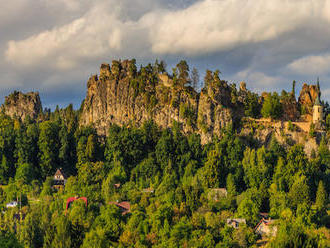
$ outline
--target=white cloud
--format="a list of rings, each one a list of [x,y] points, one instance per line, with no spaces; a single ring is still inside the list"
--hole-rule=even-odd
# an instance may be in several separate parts
[[[304,75],[319,75],[330,74],[330,54],[322,54],[324,55],[312,56],[307,56],[296,60],[289,64],[288,67],[291,71]]]
[[[73,65],[85,58],[98,57],[102,54],[128,54],[132,56],[142,54],[180,54],[193,55],[228,50],[243,44],[260,42],[276,38],[281,35],[297,28],[310,21],[323,11],[321,2],[314,2],[307,0],[294,0],[290,1],[282,0],[271,1],[257,0],[252,1],[232,0],[208,0],[200,1],[184,9],[172,10],[160,9],[156,1],[136,1],[136,11],[129,0],[120,2],[114,1],[105,2],[97,1],[95,6],[89,9],[80,17],[64,25],[47,30],[23,40],[9,41],[6,55],[7,61],[25,66],[45,63],[48,58],[51,66],[53,60],[61,68],[68,67],[61,65],[60,61]],[[66,2],[67,9],[79,9],[80,5],[76,0]],[[64,62],[65,57],[70,62]]]
[[[0,51],[3,55],[0,59],[0,73],[7,72],[6,81],[3,76],[0,85],[12,84],[18,87],[37,87],[37,82],[42,82],[44,89],[58,85],[65,85],[69,82],[80,86],[90,73],[96,73],[99,63],[114,59],[135,57],[139,61],[149,61],[156,58],[165,59],[173,64],[179,59],[193,60],[204,68],[208,66],[215,67],[226,65],[225,76],[240,81],[245,81],[260,92],[266,90],[273,90],[285,85],[288,77],[303,80],[302,75],[318,75],[329,74],[330,58],[328,41],[330,40],[330,0],[173,0],[50,0],[12,0],[9,5],[5,5],[0,11]]]
[[[233,77],[234,80],[239,82],[244,81],[247,83],[248,88],[258,91],[260,93],[264,91],[269,91],[274,89],[278,84],[283,82],[283,78],[279,77],[270,76],[262,72],[254,70],[250,68],[236,73]]]
[[[152,22],[150,36],[153,44],[152,51],[159,54],[166,53],[181,53],[189,55],[226,50],[247,43],[251,43],[264,41],[276,38],[281,35],[302,26],[315,18],[322,19],[323,5],[321,1],[299,0],[276,0],[272,1],[256,0],[251,1],[241,0],[220,1],[214,0],[204,0],[195,4],[184,10],[161,13],[150,13],[155,16],[156,24]]]

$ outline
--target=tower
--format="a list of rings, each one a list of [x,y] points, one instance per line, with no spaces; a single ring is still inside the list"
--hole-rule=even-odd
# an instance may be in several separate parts
[[[321,93],[320,91],[319,78],[317,81],[318,94],[313,107],[313,123],[316,124],[320,124],[323,120],[323,107],[321,103],[320,98]]]

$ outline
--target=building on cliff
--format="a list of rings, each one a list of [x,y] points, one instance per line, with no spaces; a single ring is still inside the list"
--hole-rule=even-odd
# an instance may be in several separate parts
[[[314,124],[318,124],[322,122],[323,120],[323,107],[321,103],[319,95],[318,95],[315,101],[313,108],[313,122]]]

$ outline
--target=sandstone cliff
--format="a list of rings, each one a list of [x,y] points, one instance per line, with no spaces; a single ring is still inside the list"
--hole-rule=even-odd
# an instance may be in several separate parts
[[[107,64],[101,64],[100,76],[94,75],[88,80],[87,87],[87,94],[84,102],[80,119],[80,125],[86,125],[93,124],[100,135],[106,135],[110,124],[126,125],[131,123],[138,126],[142,124],[145,120],[153,119],[157,125],[164,128],[169,127],[176,121],[180,123],[185,133],[192,132],[197,132],[201,134],[204,143],[210,140],[213,134],[220,135],[221,130],[233,122],[233,106],[230,100],[231,90],[226,82],[218,80],[205,88],[201,94],[196,93],[191,87],[176,85],[174,81],[168,75],[160,73],[151,75],[146,73],[144,76],[144,69],[137,75],[134,62],[126,60],[122,62],[114,61],[111,66]]]
[[[139,126],[144,122],[151,119],[159,126],[163,128],[171,127],[174,121],[180,123],[185,133],[195,132],[201,135],[202,144],[209,143],[214,135],[220,136],[224,129],[231,125],[243,136],[252,136],[262,144],[267,144],[272,134],[283,143],[308,143],[308,132],[304,130],[289,131],[282,125],[287,125],[285,121],[298,121],[300,116],[300,109],[304,109],[309,115],[318,92],[317,86],[304,84],[298,102],[292,93],[282,93],[281,100],[283,108],[283,116],[277,124],[258,122],[258,128],[250,128],[251,124],[240,121],[244,115],[244,105],[247,100],[248,93],[245,82],[241,83],[239,91],[232,85],[228,85],[226,81],[220,80],[217,73],[207,72],[207,85],[199,94],[192,88],[180,83],[176,74],[173,78],[164,72],[159,72],[150,66],[144,67],[138,72],[134,61],[126,60],[122,62],[113,60],[112,65],[102,64],[100,70],[100,75],[91,76],[87,84],[87,94],[83,104],[80,119],[80,125],[88,125],[93,124],[99,135],[106,135],[111,124],[124,125],[134,125]],[[265,92],[260,98],[265,97]],[[240,126],[235,125],[240,122]]]
[[[15,92],[6,97],[4,103],[1,107],[1,111],[13,118],[17,118],[22,120],[23,122],[28,115],[31,119],[36,119],[41,111],[42,111],[42,105],[40,99],[39,93],[37,92],[31,92],[24,94],[25,93],[15,91]]]
[[[304,84],[300,93],[300,95],[298,101],[299,105],[301,106],[301,110],[302,114],[306,114],[311,115],[313,110],[313,107],[315,100],[320,92],[319,92],[317,85],[310,85]]]

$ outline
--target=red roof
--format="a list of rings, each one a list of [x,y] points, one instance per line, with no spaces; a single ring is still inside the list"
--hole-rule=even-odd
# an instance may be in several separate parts
[[[121,209],[123,214],[125,214],[129,212],[130,212],[130,202],[126,201],[122,201],[124,202],[109,202],[109,204],[111,204],[115,205]]]
[[[266,225],[268,225],[273,224],[275,220],[269,220],[262,218],[255,228],[255,230],[257,230],[259,226],[263,223]]]

